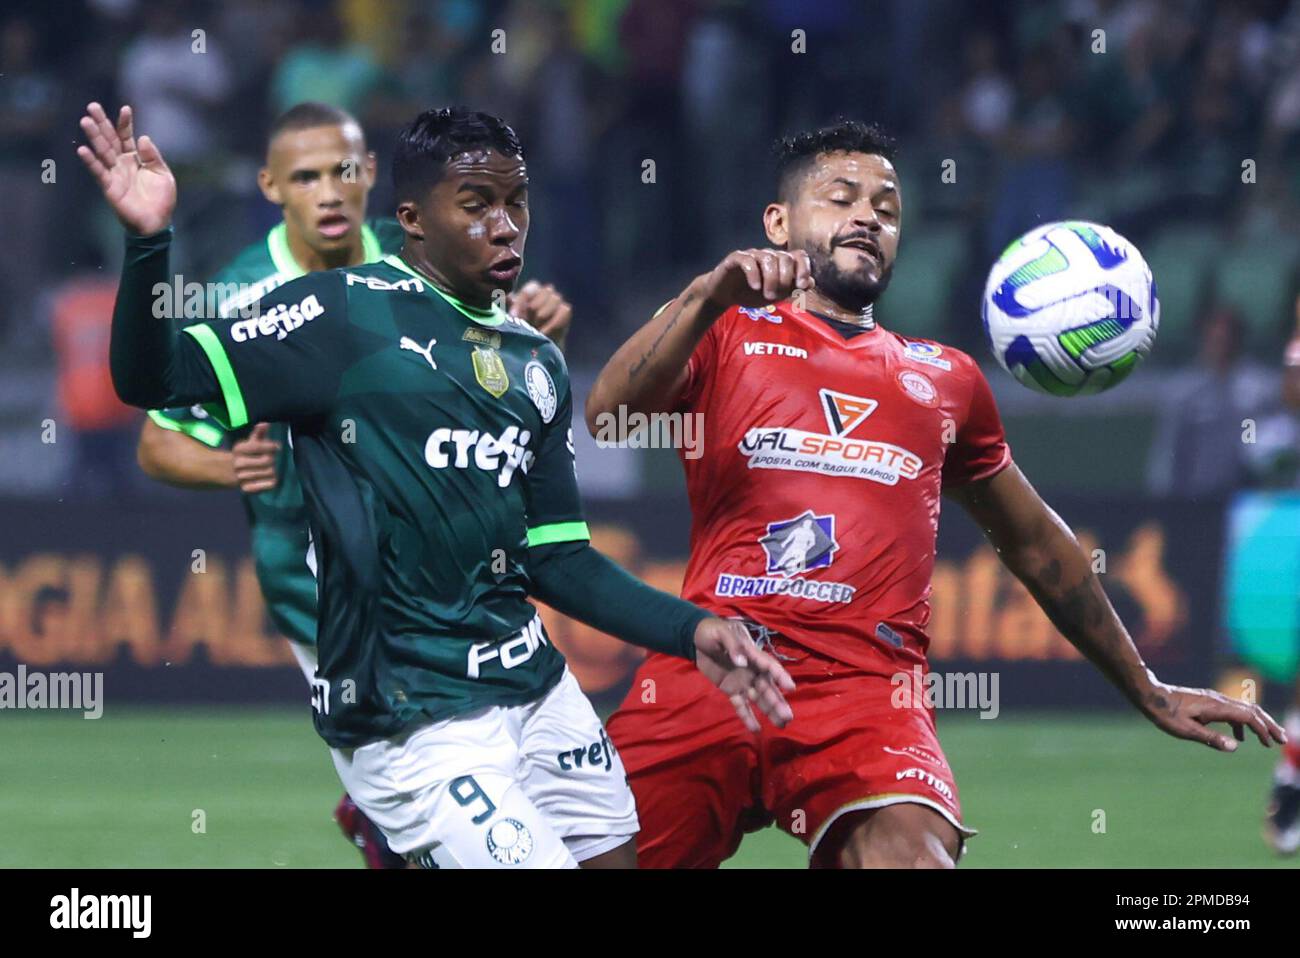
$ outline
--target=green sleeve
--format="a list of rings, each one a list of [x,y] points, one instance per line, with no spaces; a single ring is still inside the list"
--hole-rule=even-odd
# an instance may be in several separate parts
[[[181,433],[211,448],[222,448],[230,433],[198,407],[177,407],[175,408],[148,411],[148,416],[155,424],[164,429]]]
[[[166,311],[172,281],[168,256],[173,231],[169,228],[151,236],[127,235],[122,274],[114,306],[110,347],[110,371],[115,390],[124,403],[147,409],[187,405],[215,400],[221,391],[214,371],[197,348],[179,333]]]
[[[553,415],[545,425],[538,454],[526,477],[526,492],[528,559],[533,594],[562,613],[638,646],[693,660],[695,628],[710,614],[694,605],[646,585],[590,546],[577,486],[571,425],[572,397],[564,360],[552,343],[538,355],[556,391]],[[537,389],[544,381],[534,370],[530,383]],[[544,414],[551,405],[544,400],[538,405]]]
[[[343,275],[332,272],[310,273],[263,296],[246,312],[227,319],[197,323],[183,328],[183,334],[193,340],[205,355],[220,385],[220,400],[204,407],[230,430],[255,422],[290,422],[323,414],[335,401],[341,376],[353,360],[348,331],[346,290]]]
[[[543,421],[542,434],[535,459],[525,478],[528,545],[532,546],[588,538],[577,484],[572,429],[572,396],[564,360],[556,347],[549,342],[539,353],[537,363],[542,370],[528,369],[531,384],[540,390],[539,395],[550,396],[549,402],[544,398],[539,406],[544,418],[547,411],[552,412],[549,421]]]
[[[695,661],[694,635],[698,624],[711,615],[697,606],[649,586],[637,579],[583,541],[568,541],[532,547],[529,552],[531,593],[561,613],[635,645]]]

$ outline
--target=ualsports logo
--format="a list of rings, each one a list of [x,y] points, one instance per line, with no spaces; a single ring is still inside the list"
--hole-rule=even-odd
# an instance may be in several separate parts
[[[915,479],[924,467],[921,457],[907,449],[890,443],[854,438],[848,436],[874,412],[878,404],[877,400],[821,389],[819,394],[827,424],[828,433],[819,433],[787,427],[752,427],[739,443],[739,450],[748,460],[749,468],[758,468],[808,472],[865,479],[887,485],[896,485],[900,479]]]

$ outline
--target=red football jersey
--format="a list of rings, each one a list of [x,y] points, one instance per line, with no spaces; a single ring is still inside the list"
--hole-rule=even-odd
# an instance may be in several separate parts
[[[885,675],[924,661],[941,488],[993,476],[1010,463],[1010,452],[989,386],[975,362],[963,352],[875,327],[847,340],[823,321],[785,302],[760,309],[732,307],[714,323],[691,357],[680,412],[702,414],[702,453],[681,449],[692,513],[691,553],[682,596],[722,616],[744,616],[836,660]]]

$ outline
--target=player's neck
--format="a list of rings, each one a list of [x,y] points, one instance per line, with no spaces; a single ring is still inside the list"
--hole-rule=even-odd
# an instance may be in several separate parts
[[[328,253],[322,253],[315,250],[299,235],[291,228],[286,228],[287,245],[296,264],[306,272],[314,272],[361,265],[365,260],[365,250],[364,239],[361,229],[356,230],[348,246]]]
[[[402,248],[401,259],[423,276],[446,296],[466,306],[482,311],[491,312],[494,306],[491,299],[483,300],[472,295],[466,295],[454,288],[443,272],[432,263],[420,247],[408,243]]]
[[[814,290],[808,290],[804,304],[804,309],[844,323],[860,326],[866,329],[874,328],[873,304],[869,304],[861,310],[848,309]]]

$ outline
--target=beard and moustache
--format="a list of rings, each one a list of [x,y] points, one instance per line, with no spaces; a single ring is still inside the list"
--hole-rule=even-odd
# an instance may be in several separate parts
[[[817,291],[848,311],[860,312],[873,304],[885,291],[892,277],[894,263],[885,268],[877,280],[870,277],[871,266],[867,262],[853,270],[843,270],[833,260],[834,243],[823,247],[806,247]]]

